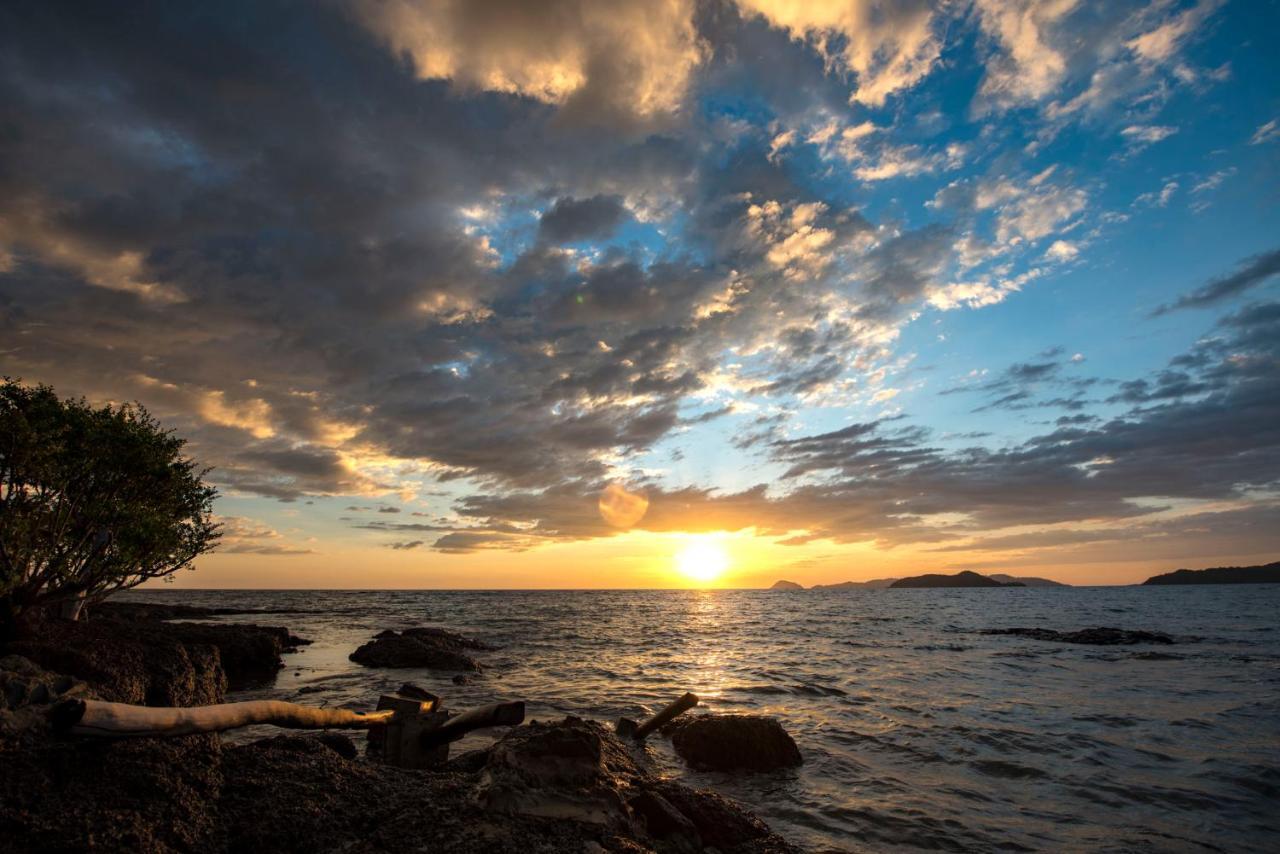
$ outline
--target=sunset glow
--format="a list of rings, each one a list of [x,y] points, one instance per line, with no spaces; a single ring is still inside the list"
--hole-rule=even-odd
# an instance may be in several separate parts
[[[678,572],[690,580],[708,585],[720,578],[730,565],[729,555],[719,543],[710,539],[698,539],[683,547],[675,556],[675,565]]]

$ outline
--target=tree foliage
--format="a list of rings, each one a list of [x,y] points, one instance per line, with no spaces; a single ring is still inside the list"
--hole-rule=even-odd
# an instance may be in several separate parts
[[[211,512],[216,490],[202,482],[207,472],[181,453],[186,442],[161,427],[142,405],[133,404],[95,408],[82,399],[61,400],[50,386],[26,386],[5,377],[0,389],[0,623],[31,609],[77,599],[95,602],[118,590],[175,573],[215,546],[220,532]]]

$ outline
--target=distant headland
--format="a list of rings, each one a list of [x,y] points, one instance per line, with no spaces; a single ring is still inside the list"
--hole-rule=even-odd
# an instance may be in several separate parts
[[[1183,569],[1151,577],[1145,581],[1142,585],[1232,584],[1280,583],[1280,562],[1274,562],[1269,564],[1245,567],[1220,567],[1197,570]]]
[[[859,582],[851,581],[812,586],[809,590],[944,588],[1049,587],[1067,587],[1071,585],[1045,578],[994,573],[985,575],[970,571],[964,571],[954,574],[928,574],[899,578],[884,578]],[[1280,583],[1280,561],[1263,565],[1240,567],[1221,567],[1201,569],[1180,569],[1148,578],[1141,586],[1211,584],[1261,584]],[[802,584],[787,580],[780,580],[771,585],[771,590],[806,590]]]
[[[1035,577],[1018,577],[1002,574],[983,575],[972,571],[963,571],[952,575],[940,574],[928,574],[910,577],[877,579],[861,582],[849,581],[823,585],[814,585],[810,590],[880,589],[929,588],[1053,587],[1065,587],[1069,585],[1047,579]],[[803,586],[793,581],[779,580],[769,589],[776,590],[805,590]]]

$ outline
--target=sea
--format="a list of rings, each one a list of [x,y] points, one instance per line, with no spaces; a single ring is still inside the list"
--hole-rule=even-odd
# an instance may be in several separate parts
[[[611,724],[621,716],[640,718],[690,690],[701,697],[701,711],[774,715],[795,738],[806,760],[798,769],[768,773],[707,773],[688,770],[662,736],[649,738],[642,759],[657,773],[737,799],[789,839],[813,851],[1280,851],[1280,585],[1202,585],[1198,586],[801,591],[343,591],[181,590],[133,591],[127,598],[204,606],[273,610],[277,614],[222,616],[219,621],[283,625],[314,643],[291,655],[274,683],[237,694],[233,699],[275,698],[322,706],[369,709],[381,694],[409,681],[443,697],[447,708],[460,710],[500,700],[526,700],[528,721],[577,716]],[[470,684],[456,685],[448,672],[366,669],[347,656],[379,630],[438,625],[491,641],[499,650],[477,653],[486,670]],[[983,634],[982,630],[1024,626],[1072,630],[1097,626],[1157,631],[1176,636],[1178,644],[1098,647]],[[470,734],[454,751],[480,747],[500,733]],[[270,734],[241,731],[232,740]]]

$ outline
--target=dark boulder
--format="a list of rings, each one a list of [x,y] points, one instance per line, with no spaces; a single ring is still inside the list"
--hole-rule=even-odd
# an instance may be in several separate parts
[[[415,627],[401,631],[402,635],[412,637],[427,642],[452,648],[491,651],[497,647],[471,637],[437,627]]]
[[[1015,628],[982,630],[980,634],[995,635],[1006,635],[1030,638],[1036,640],[1064,643],[1107,646],[1151,643],[1169,645],[1177,642],[1174,638],[1164,633],[1101,627],[1095,627],[1072,632],[1062,632],[1041,628]]]
[[[312,642],[293,635],[287,628],[230,623],[164,623],[160,630],[179,642],[188,645],[205,645],[217,647],[230,689],[237,690],[269,683],[284,666],[281,656]]]
[[[693,768],[705,770],[732,770],[739,769],[764,771],[801,765],[803,759],[795,742],[776,718],[757,715],[704,715],[676,720],[663,731],[670,735],[676,752]]]
[[[485,648],[480,642],[440,629],[410,629],[399,633],[383,631],[349,655],[349,659],[367,667],[388,668],[425,668],[476,672],[481,670],[481,665],[463,650]]]

